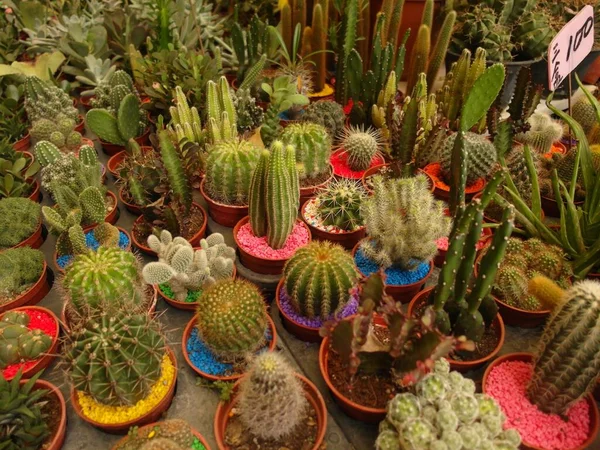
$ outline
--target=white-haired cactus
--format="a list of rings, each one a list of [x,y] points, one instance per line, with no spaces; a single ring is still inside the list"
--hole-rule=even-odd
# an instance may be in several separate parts
[[[534,148],[538,153],[545,154],[551,151],[553,143],[557,142],[563,137],[563,128],[562,124],[552,119],[548,114],[540,113],[534,113],[528,120],[530,127],[528,131],[516,136],[516,139]]]

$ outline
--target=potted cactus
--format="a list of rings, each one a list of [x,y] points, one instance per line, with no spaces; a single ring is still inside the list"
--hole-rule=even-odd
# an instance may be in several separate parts
[[[74,130],[80,133],[84,130],[84,123],[83,118],[73,104],[73,101],[67,93],[57,86],[48,81],[41,80],[35,76],[28,76],[25,81],[25,108],[28,120],[33,124],[41,119],[46,119],[54,121],[59,117],[67,118],[73,121],[75,125]]]
[[[190,310],[195,310],[197,303],[201,299],[203,290],[210,286],[220,279],[235,278],[235,249],[226,245],[222,234],[214,233],[200,241],[200,249],[193,249],[190,243],[181,237],[173,237],[166,229],[160,232],[160,238],[152,235],[148,239],[148,246],[157,253],[159,261],[148,263],[143,270],[143,276],[146,282],[155,286],[162,298],[169,304],[179,309]]]
[[[314,102],[307,106],[303,115],[302,116],[302,121],[308,122],[323,126],[329,135],[332,142],[335,142],[341,134],[345,126],[346,118],[343,107],[335,101],[322,100],[320,101]]]
[[[130,427],[143,425],[154,422],[168,409],[173,398],[177,379],[177,365],[175,356],[165,343],[165,338],[158,322],[146,313],[142,314],[128,312],[118,309],[106,308],[91,314],[69,333],[63,357],[68,367],[68,375],[71,385],[71,404],[80,418],[97,428],[114,434],[127,432]],[[95,347],[89,345],[90,340],[103,343],[104,352],[96,352]],[[115,370],[105,370],[101,367],[110,367]],[[88,375],[94,373],[93,378]]]
[[[567,152],[566,147],[559,141],[563,138],[564,129],[561,123],[552,119],[548,114],[542,113],[534,113],[528,118],[527,122],[529,126],[528,130],[515,136],[515,140],[524,144],[528,145],[540,155],[546,158],[552,158],[553,153],[566,154]]]
[[[230,400],[220,403],[215,414],[215,435],[218,447],[231,449],[262,448],[266,445],[272,445],[278,448],[297,448],[297,443],[302,443],[303,448],[314,450],[320,449],[324,441],[327,424],[327,412],[323,398],[312,382],[295,372],[281,354],[274,352],[268,352],[256,356],[250,366],[248,372],[234,387]],[[233,430],[243,429],[241,435]]]
[[[41,207],[38,203],[26,198],[5,198],[0,201],[0,250],[17,247],[30,247],[36,249],[40,247],[44,241],[44,237],[42,234]]]
[[[76,153],[82,145],[94,146],[91,140],[82,137],[81,133],[75,130],[75,121],[61,114],[58,117],[51,119],[42,118],[33,123],[30,132],[31,138],[34,143],[45,141],[49,141],[64,152],[71,152]]]
[[[190,320],[183,333],[182,350],[186,361],[197,374],[210,380],[232,381],[240,378],[245,370],[246,357],[255,352],[267,349],[271,351],[275,348],[276,340],[275,327],[267,312],[263,297],[257,287],[247,281],[223,279],[204,289],[202,301],[198,303],[195,317]]]
[[[364,127],[350,127],[343,130],[336,148],[332,154],[330,160],[336,177],[360,180],[367,170],[375,166],[383,164],[385,161],[382,155],[383,138],[379,129],[369,128],[365,131]]]
[[[153,423],[140,427],[135,427],[130,430],[127,436],[118,441],[112,448],[112,450],[162,450],[170,448],[175,448],[183,450],[211,450],[204,437],[196,430],[189,425],[186,421],[179,419],[172,419]]]
[[[546,325],[535,353],[512,353],[496,359],[486,370],[483,380],[483,391],[498,402],[508,420],[515,425],[527,447],[543,449],[560,448],[582,449],[593,448],[599,425],[599,415],[596,403],[590,394],[595,387],[600,369],[596,356],[598,348],[595,336],[600,310],[600,283],[588,280],[576,283],[564,292],[556,285],[552,291],[539,291],[539,295],[558,295],[561,300],[553,299],[559,305]]]

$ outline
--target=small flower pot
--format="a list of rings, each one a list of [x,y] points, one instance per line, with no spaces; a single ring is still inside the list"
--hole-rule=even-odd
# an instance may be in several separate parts
[[[114,225],[117,221],[119,217],[119,213],[117,196],[112,192],[110,191],[106,191],[106,196],[111,198],[113,206],[113,209],[108,212],[105,218],[105,222],[107,222]]]
[[[597,405],[592,395],[588,394],[584,398],[589,407],[589,416],[590,422],[588,436],[586,440],[580,445],[569,450],[583,450],[597,448],[594,444],[597,436],[600,425],[600,416]],[[483,376],[482,385],[483,393],[488,393],[488,381],[491,373],[494,368],[505,362],[512,361],[520,361],[529,363],[533,363],[533,354],[529,353],[510,353],[497,358],[487,367]],[[549,448],[538,447],[527,443],[524,438],[520,448],[531,450],[549,450]],[[515,427],[518,431],[518,422]]]
[[[175,373],[170,387],[166,394],[158,404],[151,410],[139,417],[122,423],[108,424],[97,422],[87,417],[83,412],[79,403],[75,389],[71,387],[71,404],[77,415],[83,420],[89,424],[109,434],[126,434],[131,427],[146,425],[155,422],[161,418],[163,414],[170,406],[173,399],[177,382],[177,372],[178,374],[177,361],[175,355],[171,349],[167,346],[167,353],[173,365]]]
[[[316,412],[317,426],[317,436],[314,443],[311,447],[306,447],[306,449],[317,450],[321,448],[324,440],[327,427],[327,411],[324,400],[318,390],[313,383],[303,376],[295,372],[295,375],[302,383],[306,397],[311,407]],[[238,400],[239,380],[234,386],[229,402],[220,402],[215,413],[214,424],[214,432],[218,448],[222,450],[228,450],[229,448],[224,440],[228,422],[233,415],[233,411]]]
[[[346,249],[349,250],[353,249],[357,244],[360,241],[366,236],[366,231],[365,226],[353,231],[340,231],[336,233],[327,231],[312,225],[310,220],[307,218],[306,207],[312,199],[310,198],[301,206],[301,217],[308,227],[314,239],[318,241],[329,241],[340,245]]]
[[[363,187],[368,194],[372,194],[374,193],[373,189],[369,186],[368,179],[373,176],[379,174],[384,169],[391,166],[391,162],[374,166],[366,170],[363,175],[361,179],[361,183]],[[422,174],[426,176],[428,180],[432,194],[434,192],[435,188],[434,182],[432,177],[426,172],[421,169],[418,169],[418,174]]]
[[[54,335],[52,338],[52,343],[49,349],[41,357],[37,358],[35,364],[22,371],[22,379],[30,378],[38,372],[47,368],[57,355],[59,346],[60,328],[58,319],[53,312],[46,308],[35,306],[26,306],[22,307],[14,308],[9,311],[20,311],[25,312],[32,311],[30,312],[37,311],[43,313],[51,317],[54,322]],[[14,375],[10,376],[2,375],[8,380],[14,379]],[[7,311],[0,315],[0,320],[2,317]]]
[[[28,131],[27,134],[22,138],[13,144],[13,149],[17,152],[27,151],[29,149],[31,142],[31,137]]]
[[[211,218],[217,223],[226,227],[234,227],[240,220],[248,215],[248,205],[243,206],[229,205],[217,202],[210,198],[204,188],[206,179],[203,178],[200,185],[200,190],[202,195],[206,201],[208,206],[208,212]]]
[[[41,219],[40,220],[37,227],[33,234],[18,244],[11,248],[28,247],[35,249],[39,249],[45,240],[43,230],[43,225]]]
[[[27,197],[31,200],[37,203],[41,203],[42,199],[42,196],[40,188],[40,182],[36,179],[34,179],[32,184],[33,188],[31,194]]]
[[[433,163],[426,166],[423,170],[426,173],[434,180],[434,190],[433,192],[435,197],[441,200],[448,201],[450,197],[450,186],[441,179],[441,167],[439,163]],[[486,184],[485,180],[481,179],[472,185],[466,186],[465,191],[465,199],[470,200],[484,189]]]
[[[186,362],[192,369],[195,372],[200,376],[211,381],[223,381],[228,382],[237,380],[241,378],[244,374],[236,374],[227,376],[213,375],[205,372],[195,366],[190,358],[187,348],[187,344],[192,332],[196,325],[196,317],[194,316],[188,323],[184,330],[182,340],[182,352]],[[271,334],[271,340],[268,345],[268,351],[274,351],[276,347],[277,337],[275,325],[271,318],[267,313],[266,317]]]
[[[86,133],[85,132],[85,121],[84,116],[80,114],[78,117],[79,119],[79,121],[75,127],[74,130],[82,134]]]
[[[58,407],[58,412],[54,408],[52,411],[54,417],[59,417],[58,423],[56,429],[52,435],[42,447],[45,450],[60,450],[63,446],[65,440],[66,434],[67,417],[66,412],[66,404],[63,395],[57,387],[49,382],[38,378],[33,387],[33,390],[39,390],[41,389],[49,391],[47,395],[52,397]],[[28,380],[22,379],[20,382],[21,385],[25,384]]]
[[[544,157],[548,159],[552,159],[552,155],[555,154],[566,155],[567,153],[567,149],[565,145],[563,143],[559,142],[554,142],[556,143],[553,143],[550,151],[543,155]]]
[[[159,428],[162,422],[154,422],[140,427],[139,427],[135,436],[144,435],[147,430],[151,430],[158,426]],[[191,430],[192,434],[199,440],[206,450],[210,450],[211,449],[209,445],[206,440],[201,433],[192,427]],[[112,450],[121,450],[128,441],[130,436],[126,436],[119,440],[112,448]]]
[[[487,355],[485,357],[469,361],[461,361],[455,360],[450,356],[447,358],[452,369],[462,373],[478,369],[482,367],[495,358],[502,347],[505,339],[505,330],[504,323],[500,314],[497,314],[494,320],[498,337],[498,343],[494,349]],[[427,301],[429,295],[433,292],[434,288],[432,287],[419,292],[410,303],[408,307],[408,313],[411,317],[416,313],[420,306]]]
[[[43,270],[38,280],[25,292],[19,295],[14,299],[4,304],[0,305],[0,313],[20,307],[36,305],[38,303],[47,295],[51,288],[53,276],[51,271],[44,260]]]
[[[235,225],[233,232],[234,239],[239,251],[240,261],[243,266],[256,273],[271,275],[280,275],[286,262],[288,261],[291,255],[285,258],[273,259],[266,259],[251,254],[242,247],[238,239],[238,234],[242,226],[249,222],[249,218],[247,215]],[[306,244],[310,243],[311,239],[310,230],[305,223],[300,220],[297,220],[296,224],[301,224],[305,229],[308,234],[308,240]]]
[[[80,96],[79,101],[86,111],[90,109],[91,109],[91,100],[94,99],[95,99],[95,95],[90,95],[92,96]]]
[[[142,208],[137,205],[133,203],[129,203],[124,197],[124,193],[125,187],[121,186],[123,187],[119,188],[118,193],[119,201],[125,206],[126,210],[135,215],[139,215],[142,214]]]
[[[120,164],[127,158],[128,154],[127,150],[122,150],[117,153],[111,156],[107,162],[107,166],[108,170],[115,179],[118,179],[118,169]],[[140,150],[144,153],[151,151],[154,151],[153,147],[149,146],[142,146]]]
[[[112,156],[120,152],[125,150],[125,146],[110,143],[106,142],[99,138],[99,141],[105,154]],[[140,146],[146,146],[149,141],[149,137],[150,129],[148,126],[142,135],[134,139]]]
[[[383,165],[385,161],[382,155],[376,155],[372,160],[369,168],[361,171],[355,171],[349,168],[347,164],[347,156],[344,149],[338,149],[332,153],[330,160],[334,171],[334,175],[339,178],[345,178],[355,180],[361,180],[368,169],[374,167]]]
[[[323,182],[319,184],[314,186],[302,187],[300,189],[300,205],[302,211],[302,206],[305,202],[311,198],[315,197],[318,192],[326,187],[330,183],[333,178],[333,168],[330,163],[330,176]]]

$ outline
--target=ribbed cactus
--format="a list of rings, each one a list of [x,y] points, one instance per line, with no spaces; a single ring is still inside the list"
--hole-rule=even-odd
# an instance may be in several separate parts
[[[207,86],[206,106],[208,125],[208,134],[211,143],[215,144],[224,141],[235,139],[237,136],[237,118],[231,94],[229,84],[224,76],[219,79],[218,84],[213,81],[208,81]]]
[[[344,150],[347,155],[347,162],[350,169],[357,171],[363,171],[369,168],[374,158],[380,153],[382,146],[382,139],[381,134],[378,130],[370,128],[366,130],[359,127],[345,128],[339,143],[339,148]]]
[[[431,43],[431,30],[429,26],[425,24],[421,24],[418,30],[414,48],[413,49],[410,61],[407,83],[407,92],[411,92],[417,81],[419,74],[427,72],[427,67]]]
[[[79,122],[79,114],[77,110],[73,105],[73,101],[68,94],[58,87],[53,85],[49,82],[43,81],[34,76],[26,77],[25,84],[25,106],[28,120],[33,123],[41,119],[55,120],[61,114],[75,122]]]
[[[600,371],[599,349],[597,328],[600,321],[600,284],[596,281],[586,280],[577,283],[566,291],[563,305],[556,310],[547,324],[540,340],[538,349],[535,355],[533,375],[527,390],[527,396],[542,412],[563,415],[571,405],[593,390]]]
[[[299,123],[290,125],[285,128],[280,138],[283,143],[287,145],[292,145],[296,151],[296,158],[298,169],[300,179],[313,179],[329,173],[330,169],[331,139],[323,126],[308,122],[301,122]]]
[[[236,407],[240,415],[240,419],[250,433],[261,438],[277,440],[287,436],[301,426],[307,410],[308,404],[301,381],[297,377],[287,361],[280,353],[266,352],[255,357],[250,366],[246,375],[240,383],[239,388],[238,400]]]
[[[186,96],[180,86],[176,86],[175,91],[175,106],[171,106],[169,110],[171,117],[171,122],[168,127],[172,137],[174,137],[176,142],[180,142],[185,139],[190,142],[201,143],[204,141],[204,137],[201,120],[197,108],[189,106]]]
[[[240,141],[236,139],[218,143],[209,152],[206,163],[205,188],[209,196],[216,201],[232,205],[248,205],[248,195],[252,174],[258,162],[260,150],[248,141]]]
[[[317,194],[318,210],[316,212],[325,225],[334,226],[346,231],[354,231],[364,224],[360,211],[361,204],[366,197],[366,193],[362,187],[357,181],[348,179],[339,179],[331,182]]]
[[[16,197],[14,198],[7,198],[0,200],[0,249],[10,248],[19,244],[19,243],[33,235],[39,225],[41,217],[41,206],[37,203],[27,198]]]
[[[312,41],[311,49],[314,54],[313,59],[315,63],[314,92],[320,92],[325,88],[327,71],[326,63],[327,57],[327,38],[328,34],[327,25],[327,17],[328,11],[324,11],[322,5],[315,2],[313,9],[312,22]]]
[[[544,154],[550,152],[553,144],[561,139],[563,135],[563,125],[553,120],[549,115],[541,113],[535,113],[529,118],[528,122],[530,126],[529,130],[522,134],[516,136],[516,139],[528,145],[534,149],[539,153]]]
[[[240,280],[221,280],[214,284],[204,291],[202,301],[198,303],[197,314],[197,328],[200,336],[213,353],[225,360],[237,360],[260,349],[265,344],[265,334],[268,326],[266,308],[262,295],[256,286],[248,282]]]
[[[79,327],[72,331],[65,349],[65,359],[69,366],[68,375],[74,389],[86,393],[99,403],[112,406],[130,406],[147,397],[152,387],[161,377],[161,365],[166,354],[165,339],[158,324],[149,314],[133,314],[118,310],[102,311],[90,317]]]
[[[345,125],[345,119],[346,119],[343,108],[341,105],[334,101],[321,100],[321,101],[315,102],[306,107],[304,114],[300,117],[304,121],[314,123],[322,126],[326,129],[332,140],[336,139],[342,131]]]
[[[349,0],[345,5],[345,14],[343,15],[340,29],[338,37],[338,44],[339,48],[337,50],[338,58],[336,78],[336,101],[344,106],[349,98],[349,70],[350,56],[356,45],[357,35],[357,26],[359,18],[359,0]]]
[[[467,185],[471,185],[481,178],[487,179],[497,161],[497,155],[495,146],[485,137],[475,133],[467,132],[464,139],[467,156]],[[456,138],[456,133],[447,137],[439,154],[439,160],[442,170],[443,175],[448,181],[450,177],[452,154]]]
[[[29,315],[24,312],[18,311],[8,311],[2,317],[0,321],[0,369],[4,369],[8,366],[16,363],[34,360],[49,350],[52,344],[52,338],[39,329],[28,329],[27,326],[30,321]]]

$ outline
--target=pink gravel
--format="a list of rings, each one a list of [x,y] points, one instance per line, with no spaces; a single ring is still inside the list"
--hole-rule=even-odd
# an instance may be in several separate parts
[[[570,450],[578,447],[588,438],[590,429],[590,417],[589,406],[586,400],[582,399],[571,407],[566,413],[567,421],[555,414],[547,414],[542,412],[526,398],[526,387],[532,375],[533,367],[531,363],[520,361],[506,361],[494,367],[489,373],[484,391],[498,401],[506,416],[505,428],[516,428],[521,435],[523,442],[530,446],[551,450]]]
[[[291,234],[288,238],[283,248],[276,250],[270,247],[267,243],[266,237],[257,237],[253,234],[249,223],[244,224],[239,230],[237,236],[238,243],[242,249],[251,255],[264,259],[287,259],[291,257],[297,249],[308,244],[310,239],[309,232],[302,223],[297,222],[293,229]]]
[[[436,242],[438,250],[448,251],[449,243],[448,237],[442,237],[438,239],[437,238]],[[477,242],[476,247],[477,252],[487,245],[488,241],[491,236],[483,233],[482,231],[482,238]]]

